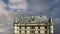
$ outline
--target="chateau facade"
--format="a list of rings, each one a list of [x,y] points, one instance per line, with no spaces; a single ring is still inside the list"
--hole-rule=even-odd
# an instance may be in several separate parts
[[[14,25],[14,34],[53,34],[53,23],[52,18],[48,19],[46,18],[48,17],[41,15],[43,16],[21,16],[18,22],[14,22],[13,27]]]

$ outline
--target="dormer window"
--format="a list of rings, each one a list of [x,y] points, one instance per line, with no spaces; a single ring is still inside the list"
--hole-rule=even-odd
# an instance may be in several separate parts
[[[35,17],[33,16],[31,16],[31,20],[34,21],[35,21]]]

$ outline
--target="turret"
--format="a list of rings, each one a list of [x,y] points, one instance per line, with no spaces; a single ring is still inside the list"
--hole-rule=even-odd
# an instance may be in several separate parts
[[[49,21],[49,26],[50,24],[49,29],[50,27],[50,33],[53,34],[53,23],[52,16]]]
[[[17,16],[16,18],[13,25],[14,25],[14,30],[15,28],[14,33],[15,34],[15,33],[18,34],[19,32],[18,28],[19,29],[18,25],[19,23],[17,19]]]

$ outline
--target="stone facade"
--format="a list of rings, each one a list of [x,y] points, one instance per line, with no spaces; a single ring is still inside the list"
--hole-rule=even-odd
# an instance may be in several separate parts
[[[15,21],[13,25],[14,25],[14,34],[53,34],[53,23],[51,17],[49,20],[45,17],[47,16],[26,16],[24,17],[20,17],[19,21],[16,23]]]

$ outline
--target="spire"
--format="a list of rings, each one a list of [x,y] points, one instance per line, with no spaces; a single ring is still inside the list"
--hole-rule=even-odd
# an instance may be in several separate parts
[[[51,18],[51,22],[53,22],[52,17]]]
[[[49,22],[53,22],[52,17],[49,19]]]

